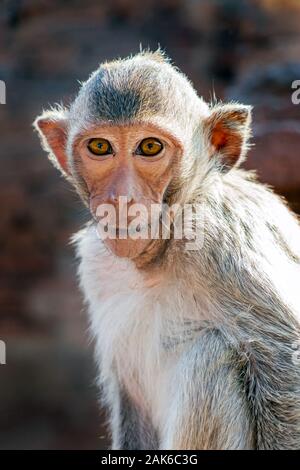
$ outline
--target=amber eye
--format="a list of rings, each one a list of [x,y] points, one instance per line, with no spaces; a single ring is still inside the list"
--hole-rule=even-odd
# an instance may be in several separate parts
[[[92,154],[101,156],[106,155],[113,153],[112,148],[108,140],[101,138],[94,138],[90,139],[87,146]]]
[[[154,156],[156,155],[162,150],[163,146],[161,142],[158,139],[149,137],[141,141],[136,153],[146,156]]]

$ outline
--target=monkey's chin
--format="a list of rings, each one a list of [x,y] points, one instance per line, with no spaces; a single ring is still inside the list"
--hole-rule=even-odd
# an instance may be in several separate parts
[[[136,258],[146,250],[151,240],[147,240],[117,239],[107,239],[103,241],[105,245],[115,256],[122,258],[127,258],[132,259]]]

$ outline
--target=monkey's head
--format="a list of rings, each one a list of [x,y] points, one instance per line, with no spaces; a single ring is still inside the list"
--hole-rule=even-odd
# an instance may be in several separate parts
[[[193,189],[202,184],[206,174],[213,171],[223,173],[238,165],[245,154],[249,132],[250,107],[234,104],[209,106],[198,95],[186,77],[176,69],[160,51],[152,52],[145,51],[126,59],[103,63],[82,86],[77,97],[68,109],[59,108],[44,112],[33,123],[40,134],[43,146],[53,162],[74,186],[96,220],[98,207],[114,207],[116,216],[108,221],[115,229],[116,237],[109,237],[104,241],[117,256],[134,258],[145,252],[152,242],[151,238],[135,239],[123,235],[131,221],[130,208],[140,203],[147,210],[142,212],[138,229],[150,226],[151,205],[186,203]]]

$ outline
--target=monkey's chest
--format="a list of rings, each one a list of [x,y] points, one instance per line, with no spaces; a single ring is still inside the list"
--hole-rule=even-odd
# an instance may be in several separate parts
[[[162,421],[161,417],[169,400],[170,380],[179,355],[189,344],[192,339],[193,324],[198,322],[199,314],[195,309],[194,304],[189,302],[185,293],[181,292],[180,287],[175,284],[166,286],[158,283],[149,286],[130,261],[114,257],[99,249],[99,241],[97,240],[83,246],[81,253],[82,259],[80,268],[81,284],[88,302],[91,322],[91,330],[96,342],[96,356],[100,365],[102,381],[109,382],[116,375],[120,385],[141,409],[148,415],[150,414],[155,425]]]
[[[165,421],[164,417],[170,401],[169,395],[179,356],[187,349],[193,340],[196,331],[195,322],[190,319],[185,321],[184,317],[191,314],[191,307],[185,312],[179,308],[175,292],[170,297],[154,290],[149,293],[134,290],[123,296],[121,292],[105,300],[100,308],[104,308],[104,303],[109,302],[110,310],[102,311],[102,321],[99,330],[98,344],[101,351],[101,368],[104,375],[104,380],[109,377],[112,372],[116,373],[120,386],[143,414],[151,420],[157,430]]]
[[[160,420],[159,416],[163,411],[165,407],[165,396],[168,386],[170,371],[175,363],[175,352],[168,352],[164,350],[158,338],[154,336],[158,333],[150,325],[147,332],[142,327],[140,332],[136,331],[129,335],[121,348],[115,351],[114,357],[120,386],[125,389],[127,394],[143,414],[151,418],[155,425],[159,425]]]
[[[97,342],[99,346],[102,373],[105,379],[109,377],[112,372],[116,374],[120,386],[140,410],[156,422],[160,421],[158,414],[163,412],[164,395],[168,389],[169,376],[177,355],[177,349],[170,345],[170,338],[169,331],[165,324],[164,317],[168,315],[167,309],[157,301],[139,293],[128,293],[124,297],[120,294],[105,300],[100,308],[104,308],[104,303],[108,302],[111,306],[110,313],[102,311],[102,320],[99,325]]]

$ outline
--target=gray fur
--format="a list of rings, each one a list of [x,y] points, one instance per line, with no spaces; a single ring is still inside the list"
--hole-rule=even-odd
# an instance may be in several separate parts
[[[255,421],[251,416],[251,411],[246,396],[242,376],[244,363],[218,330],[206,328],[199,335],[197,339],[180,358],[174,378],[175,384],[181,379],[180,375],[184,371],[184,383],[179,387],[174,384],[175,394],[173,401],[180,404],[177,414],[170,413],[171,419],[166,424],[163,448],[215,450],[230,449],[252,449],[255,444]]]
[[[98,68],[82,86],[77,97],[70,107],[69,114],[71,127],[76,133],[96,123],[121,124],[128,124],[140,121],[149,122],[154,118],[161,118],[163,123],[168,122],[171,126],[175,123],[187,133],[193,132],[196,123],[199,118],[207,113],[207,105],[197,94],[187,78],[173,66],[169,62],[160,51],[153,53],[146,52],[121,60],[101,64]],[[69,146],[72,142],[73,131],[69,138]]]
[[[157,449],[159,445],[159,441],[157,433],[153,426],[149,417],[142,415],[136,407],[124,389],[120,388],[119,392],[120,408],[120,412],[118,417],[119,427],[117,434],[118,434],[118,441],[115,446],[120,449],[135,450],[145,450]]]
[[[300,301],[298,292],[295,301],[298,310],[283,299],[278,291],[270,273],[263,272],[261,262],[269,260],[263,251],[270,243],[275,254],[281,252],[282,265],[275,264],[276,276],[282,271],[292,276],[292,267],[298,276],[300,272],[299,255],[300,245],[292,246],[284,232],[289,228],[300,234],[299,226],[296,219],[283,204],[280,199],[240,170],[233,170],[223,179],[216,178],[210,194],[206,194],[206,211],[205,250],[200,250],[197,265],[199,281],[209,287],[210,294],[219,311],[221,320],[217,319],[217,326],[239,357],[240,379],[248,401],[249,411],[255,426],[255,449],[298,449],[300,445],[300,377],[299,364],[294,364],[292,360],[294,350],[293,345],[300,337],[299,317]],[[212,355],[215,348],[219,347],[217,341],[211,345]],[[218,203],[216,194],[219,190],[222,195]],[[224,204],[226,204],[226,216],[224,217]],[[212,317],[211,322],[215,325],[216,319]],[[193,275],[188,271],[186,277]],[[196,269],[194,260],[192,269]]]

